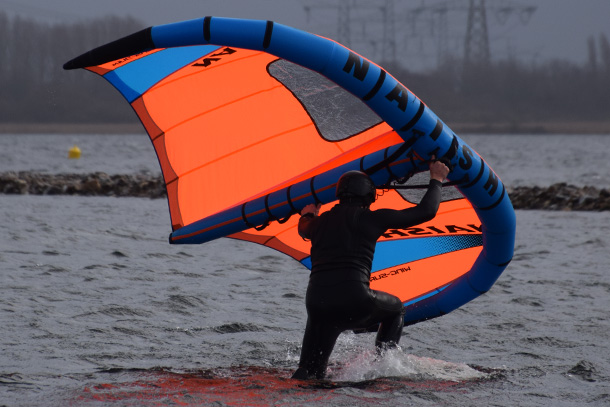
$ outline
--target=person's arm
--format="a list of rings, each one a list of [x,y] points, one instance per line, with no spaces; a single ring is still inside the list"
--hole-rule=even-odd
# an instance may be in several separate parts
[[[308,204],[301,212],[301,217],[298,224],[298,232],[301,237],[305,239],[311,239],[311,224],[313,219],[318,216],[319,210],[321,206],[320,204]]]
[[[408,208],[402,210],[384,209],[380,209],[373,212],[373,220],[382,230],[386,230],[390,228],[407,228],[430,220],[434,218],[440,204],[441,190],[441,182],[435,179],[431,179],[426,193],[418,205],[414,207]]]
[[[435,160],[434,155],[430,164],[430,181],[428,189],[426,193],[418,205],[414,207],[401,210],[381,209],[373,212],[373,221],[376,225],[384,230],[391,228],[407,228],[433,219],[436,215],[440,203],[442,182],[449,173],[449,169],[444,163]]]

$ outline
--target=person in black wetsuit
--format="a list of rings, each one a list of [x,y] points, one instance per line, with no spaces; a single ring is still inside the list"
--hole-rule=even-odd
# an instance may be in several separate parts
[[[350,171],[342,175],[337,184],[336,195],[340,202],[330,210],[318,216],[319,205],[311,204],[302,209],[298,227],[299,234],[312,242],[311,254],[312,268],[306,295],[307,322],[303,341],[299,366],[292,377],[296,379],[323,379],[331,352],[340,333],[346,330],[363,330],[371,332],[378,326],[375,344],[378,351],[396,347],[401,337],[404,320],[404,308],[400,299],[386,292],[371,290],[369,286],[371,268],[376,242],[387,229],[394,228],[406,228],[434,219],[440,203],[441,184],[449,172],[449,167],[433,158],[430,164],[430,182],[427,192],[417,206],[403,210],[381,209],[372,211],[368,208],[376,200],[376,190],[373,182],[364,172]]]

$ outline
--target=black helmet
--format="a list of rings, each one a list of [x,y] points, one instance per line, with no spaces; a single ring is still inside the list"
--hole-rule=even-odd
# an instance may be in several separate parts
[[[341,176],[337,183],[336,192],[336,197],[342,200],[354,198],[362,201],[366,205],[370,205],[375,201],[376,195],[376,189],[375,185],[369,176],[364,172],[352,170],[345,173]]]

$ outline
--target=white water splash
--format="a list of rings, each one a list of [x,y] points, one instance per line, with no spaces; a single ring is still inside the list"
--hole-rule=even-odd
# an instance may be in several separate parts
[[[357,381],[370,380],[383,377],[399,377],[414,380],[426,380],[460,382],[488,378],[487,374],[476,370],[465,364],[448,362],[426,357],[420,357],[404,353],[401,348],[385,351],[380,357],[375,351],[367,351],[359,353],[356,357],[336,368],[329,371],[329,379],[337,381]]]

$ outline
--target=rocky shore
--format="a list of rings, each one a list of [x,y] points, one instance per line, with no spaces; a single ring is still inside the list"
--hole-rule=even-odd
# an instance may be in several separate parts
[[[605,211],[610,210],[610,189],[599,189],[591,186],[579,187],[562,183],[557,183],[547,187],[517,187],[512,189],[508,188],[508,192],[512,202],[514,209],[568,210],[591,211]]]
[[[123,197],[137,197],[160,198],[166,196],[165,185],[160,175],[147,175],[143,174],[133,175],[109,175],[103,172],[84,174],[52,174],[29,172],[6,172],[0,174],[0,193],[9,194],[54,195],[108,196]]]
[[[52,174],[29,172],[6,172],[0,174],[0,193],[7,194],[58,195],[104,196],[161,198],[166,196],[165,186],[160,175],[143,174],[131,175],[111,175],[101,172],[86,174]],[[562,183],[558,183],[547,187],[523,187],[509,188],[508,192],[515,209],[568,210],[593,211],[605,211],[610,210],[610,190],[587,186],[579,187]]]

